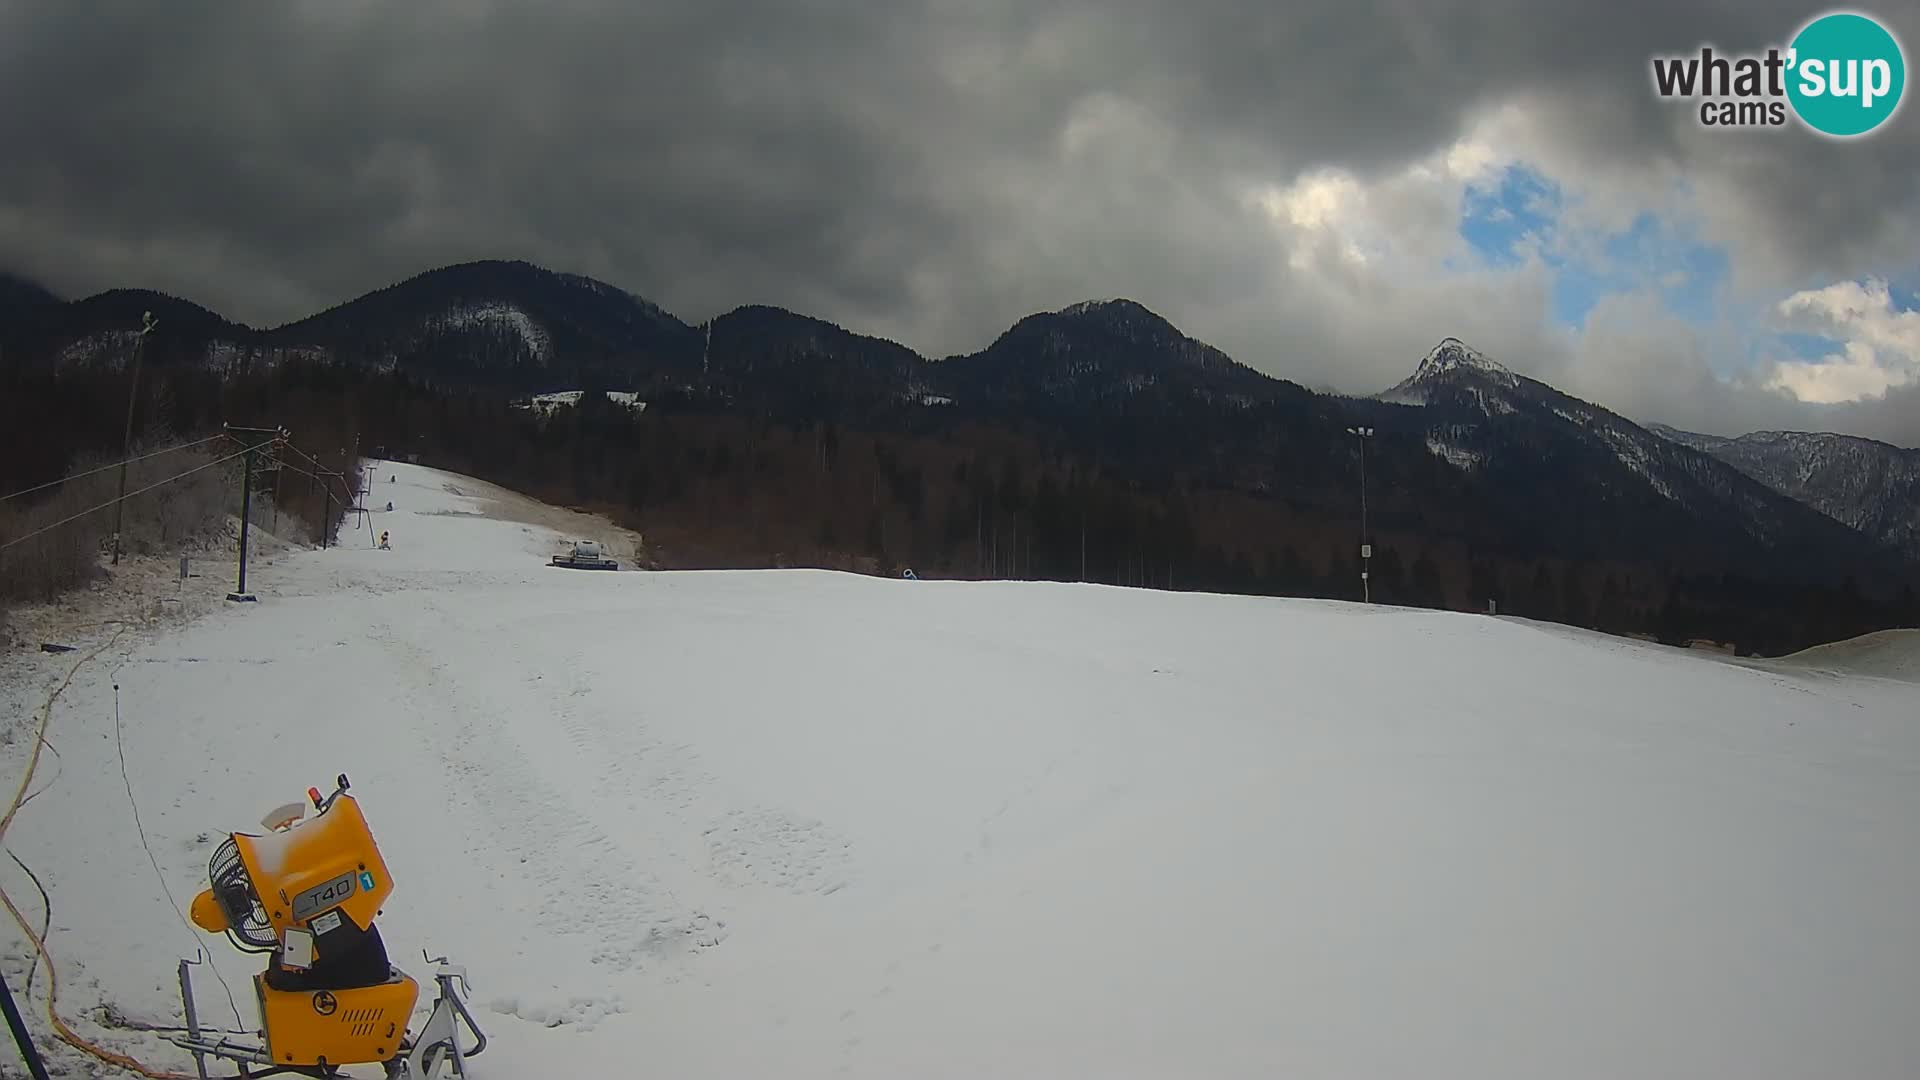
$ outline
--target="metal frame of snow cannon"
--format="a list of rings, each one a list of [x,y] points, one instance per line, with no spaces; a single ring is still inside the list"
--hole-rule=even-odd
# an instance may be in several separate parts
[[[552,555],[551,565],[564,568],[598,570],[619,570],[618,560],[604,554],[604,548],[592,541],[574,541],[570,547],[568,553]],[[594,554],[583,554],[583,548],[590,548]]]
[[[437,1076],[440,1064],[450,1062],[454,1076],[463,1078],[467,1075],[464,1060],[482,1053],[488,1043],[484,1033],[473,1019],[454,983],[466,988],[465,966],[449,964],[446,956],[437,958],[427,957],[423,949],[423,958],[436,965],[435,976],[438,993],[430,1016],[404,1057],[388,1063],[387,1069],[390,1080],[424,1080]],[[474,1035],[474,1045],[470,1050],[462,1048],[456,1016]]]
[[[436,1080],[443,1065],[450,1064],[453,1076],[466,1078],[465,1060],[481,1054],[489,1042],[467,1007],[459,990],[467,987],[465,966],[449,964],[447,957],[429,957],[423,949],[423,959],[436,966],[434,974],[438,990],[432,1010],[417,1037],[402,1042],[397,1055],[383,1063],[387,1080]],[[211,1038],[200,1029],[188,971],[196,961],[181,959],[179,966],[179,981],[187,1028],[186,1034],[171,1034],[168,1039],[193,1054],[197,1074],[203,1080],[210,1080],[205,1059],[209,1056],[236,1062],[238,1078],[261,1078],[278,1075],[298,1075],[321,1078],[342,1076],[337,1067],[290,1066],[276,1065],[263,1044],[234,1040],[223,1033]],[[471,1047],[464,1046],[459,1028],[462,1022],[473,1035]]]

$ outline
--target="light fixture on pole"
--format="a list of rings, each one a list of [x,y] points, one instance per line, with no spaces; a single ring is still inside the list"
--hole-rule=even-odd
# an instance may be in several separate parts
[[[1362,560],[1363,601],[1370,604],[1370,588],[1369,573],[1371,549],[1367,520],[1365,457],[1366,441],[1376,433],[1373,427],[1349,427],[1346,431],[1359,439],[1360,457],[1361,531],[1360,553]]]

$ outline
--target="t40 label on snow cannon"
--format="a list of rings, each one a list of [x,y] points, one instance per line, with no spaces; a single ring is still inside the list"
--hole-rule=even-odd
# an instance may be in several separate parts
[[[315,914],[343,902],[355,893],[355,875],[351,871],[331,881],[297,894],[292,901],[292,916],[295,921],[303,921]]]

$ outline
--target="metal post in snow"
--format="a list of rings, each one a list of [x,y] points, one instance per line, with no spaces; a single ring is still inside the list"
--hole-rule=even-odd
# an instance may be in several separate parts
[[[236,428],[227,424],[226,430],[253,436],[264,436],[246,447],[243,458],[243,478],[242,507],[238,559],[237,589],[226,597],[229,601],[248,602],[257,599],[246,592],[246,573],[247,553],[250,530],[250,503],[253,473],[256,467],[259,452],[277,438],[285,438],[285,430],[277,428]]]
[[[182,958],[179,963],[179,977],[184,1011],[190,1038],[196,1045],[200,1039],[200,1032],[195,1004],[192,994],[189,970],[192,961]],[[204,1054],[196,1049],[193,1054],[199,1080],[209,1080],[205,1065]]]
[[[33,1080],[49,1080],[47,1071],[21,1015],[17,1008],[10,990],[4,979],[0,977],[0,1006],[4,1011],[6,1021]]]
[[[239,541],[237,589],[226,597],[231,601],[245,601],[254,599],[246,593],[246,562],[249,534],[251,479],[254,466],[254,448],[249,447],[243,458],[243,477],[242,510]]]

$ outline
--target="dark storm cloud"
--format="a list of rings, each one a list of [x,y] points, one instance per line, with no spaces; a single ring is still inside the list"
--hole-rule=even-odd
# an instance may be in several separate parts
[[[1128,44],[1125,63],[1108,62],[1189,124],[1210,130],[1225,127],[1268,143],[1284,161],[1334,161],[1362,171],[1392,167],[1453,137],[1464,113],[1476,105],[1520,97],[1560,119],[1567,150],[1593,167],[1648,168],[1668,163],[1738,184],[1753,203],[1749,226],[1766,230],[1799,265],[1839,274],[1858,273],[1851,261],[1881,248],[1892,224],[1914,235],[1920,120],[1904,109],[1894,129],[1844,147],[1800,132],[1702,133],[1687,105],[1662,102],[1651,93],[1650,56],[1687,53],[1709,43],[1724,54],[1781,45],[1820,7],[1780,0],[1737,2],[1633,0],[1612,5],[1404,0],[1267,6],[1238,0],[1197,0],[1174,7],[1133,0],[1131,19],[1115,20]],[[1920,11],[1889,5],[1882,17],[1906,43],[1920,43]]]
[[[858,19],[797,19],[771,3],[672,19],[562,3],[522,9],[438,5],[133,5],[112,14],[66,6],[11,8],[3,33],[15,46],[0,95],[32,107],[8,109],[0,135],[13,150],[0,163],[0,202],[25,216],[37,250],[15,252],[29,269],[72,291],[100,287],[85,238],[113,247],[155,237],[222,250],[253,266],[171,268],[164,242],[151,251],[147,275],[253,321],[270,322],[306,313],[255,298],[259,269],[304,286],[314,301],[340,298],[447,259],[506,253],[606,275],[656,293],[682,273],[741,263],[772,284],[784,276],[832,281],[851,295],[887,302],[885,278],[859,258],[862,226],[908,231],[929,247],[954,224],[900,198],[913,184],[912,148],[864,116],[860,100],[898,101],[901,88],[884,10]]]
[[[1298,273],[1243,205],[1249,181],[1279,183],[1326,164],[1377,178],[1451,143],[1477,108],[1518,100],[1541,116],[1555,153],[1570,167],[1633,177],[1669,167],[1719,191],[1720,225],[1747,238],[1754,256],[1735,270],[1806,287],[1808,275],[1856,276],[1913,252],[1920,147],[1910,106],[1895,131],[1843,148],[1795,131],[1704,139],[1682,108],[1658,103],[1649,91],[1648,54],[1780,42],[1812,9],[1775,0],[1584,5],[1385,0],[1282,4],[1204,0],[1086,4],[912,0],[864,4],[747,0],[670,5],[581,2],[56,3],[6,0],[0,21],[0,261],[71,295],[134,282],[186,295],[251,324],[276,324],[449,260],[512,256],[604,278],[695,320],[744,302],[784,303],[939,354],[977,347],[1022,313],[1094,296],[1132,294],[1268,370],[1352,371],[1350,389],[1373,390],[1405,357],[1354,354],[1303,300]],[[1416,324],[1434,304],[1377,296],[1377,320],[1405,325],[1406,346],[1438,335]],[[1892,19],[1906,42],[1920,41],[1914,15]],[[1196,322],[1237,306],[1267,316]]]

